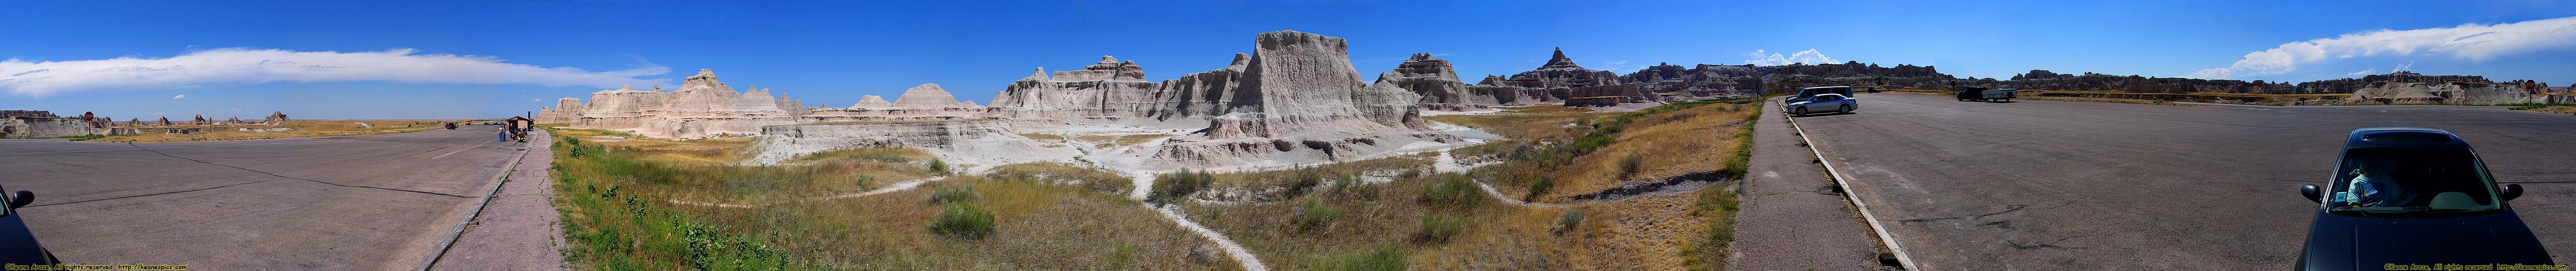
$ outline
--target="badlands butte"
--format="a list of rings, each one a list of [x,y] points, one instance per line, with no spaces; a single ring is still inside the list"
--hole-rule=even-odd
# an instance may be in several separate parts
[[[1581,67],[1558,49],[1542,67],[1509,76],[1487,76],[1470,85],[1457,75],[1446,60],[1418,53],[1370,82],[1351,64],[1344,38],[1286,30],[1257,34],[1252,54],[1235,54],[1227,67],[1159,81],[1147,79],[1140,64],[1107,56],[1080,69],[1049,72],[1043,67],[1003,88],[988,106],[958,100],[939,84],[922,84],[889,101],[872,94],[847,107],[804,107],[801,101],[754,86],[739,90],[719,81],[713,71],[701,70],[673,90],[602,89],[584,100],[567,97],[536,115],[540,123],[568,123],[569,128],[617,130],[647,137],[680,139],[757,136],[752,164],[766,164],[809,153],[857,147],[921,147],[978,170],[1005,164],[1039,161],[1090,161],[1118,168],[1147,171],[1272,167],[1339,161],[1449,148],[1494,138],[1489,133],[1425,122],[1423,112],[1485,111],[1497,107],[1549,104],[1629,110],[1675,101],[1781,94],[1812,86],[1851,86],[1890,90],[1936,91],[1971,85],[2046,91],[2044,96],[2295,105],[2576,103],[2576,92],[2529,80],[2494,82],[2479,76],[2425,75],[2406,72],[2300,83],[2055,73],[2039,69],[2007,79],[1954,77],[1929,66],[1864,64],[1857,62],[1773,66],[1700,64],[1689,67],[1661,64],[1623,75]],[[1055,144],[1034,137],[1089,135],[1152,139],[1132,144]]]

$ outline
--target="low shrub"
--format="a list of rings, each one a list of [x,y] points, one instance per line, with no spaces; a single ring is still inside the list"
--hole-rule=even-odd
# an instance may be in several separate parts
[[[1287,185],[1286,195],[1282,198],[1294,198],[1305,194],[1323,183],[1324,176],[1320,169],[1314,168],[1297,168],[1295,174]]]
[[[1213,174],[1205,171],[1189,171],[1185,170],[1179,172],[1159,174],[1154,181],[1153,193],[1149,194],[1147,201],[1160,204],[1167,204],[1174,200],[1186,197],[1199,191],[1211,185],[1214,178]]]
[[[1621,179],[1626,179],[1632,177],[1643,169],[1644,158],[1643,154],[1637,154],[1633,153],[1623,157],[1622,159],[1618,161],[1619,175]]]
[[[1572,229],[1581,225],[1585,215],[1578,209],[1569,209],[1560,215],[1555,225],[1557,227],[1556,232],[1561,233]]]
[[[1553,176],[1540,175],[1537,181],[1531,183],[1527,190],[1528,192],[1521,201],[1528,202],[1534,202],[1551,190],[1556,186]]]
[[[991,213],[967,204],[949,203],[944,206],[930,227],[930,231],[935,234],[963,239],[979,239],[992,233],[996,223],[994,217]]]
[[[1383,245],[1377,247],[1353,252],[1335,257],[1321,260],[1311,266],[1315,270],[1338,271],[1398,271],[1407,269],[1404,256],[1397,246]]]
[[[1457,173],[1444,173],[1440,180],[1425,187],[1419,201],[1435,207],[1452,207],[1465,206],[1472,203],[1477,189],[1471,181],[1469,176]]]
[[[1297,207],[1297,213],[1293,219],[1298,231],[1310,231],[1324,228],[1340,218],[1346,212],[1339,208],[1310,199]]]
[[[1414,238],[1416,242],[1431,244],[1444,244],[1453,239],[1463,231],[1467,224],[1466,220],[1460,216],[1437,214],[1425,214],[1422,219]]]

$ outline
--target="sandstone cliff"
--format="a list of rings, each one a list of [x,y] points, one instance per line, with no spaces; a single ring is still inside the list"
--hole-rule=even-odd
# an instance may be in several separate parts
[[[1445,60],[1434,57],[1428,53],[1414,55],[1392,71],[1380,74],[1375,85],[1395,85],[1408,90],[1422,97],[1416,103],[1425,109],[1436,110],[1460,111],[1496,105],[1500,104],[1496,97],[1479,95],[1470,92],[1466,83],[1461,81],[1450,64]]]
[[[949,93],[936,84],[923,84],[909,89],[894,102],[888,103],[873,95],[863,96],[862,103],[846,108],[805,108],[796,115],[796,123],[907,120],[950,120],[981,119],[987,108],[968,102],[958,101]]]
[[[1447,144],[1461,141],[1455,136],[1430,131],[1420,115],[1420,95],[1395,84],[1369,85],[1362,81],[1349,59],[1346,39],[1286,30],[1263,33],[1255,37],[1255,52],[1224,69],[1194,74],[1167,84],[1190,97],[1207,97],[1223,107],[1209,107],[1221,114],[1209,119],[1207,128],[1194,135],[1175,137],[1152,151],[1151,158],[1160,163],[1135,165],[1150,168],[1162,168],[1336,161],[1401,151],[1409,147]]]
[[[724,135],[746,135],[759,132],[762,126],[795,123],[795,115],[803,110],[794,102],[769,96],[767,90],[756,90],[742,94],[717,80],[710,70],[702,70],[695,75],[686,78],[680,89],[668,92],[635,90],[628,88],[593,92],[590,104],[569,106],[573,101],[559,101],[558,108],[573,108],[580,111],[569,116],[571,128],[624,130],[650,137],[673,138],[693,138]]]
[[[1055,72],[1052,77],[1042,68],[1006,87],[989,106],[994,117],[1049,123],[1069,123],[1098,124],[1149,116],[1165,103],[1157,94],[1163,91],[1162,84],[1145,80],[1141,67],[1131,61],[1121,62],[1111,56],[1103,56],[1099,62],[1078,70]]]

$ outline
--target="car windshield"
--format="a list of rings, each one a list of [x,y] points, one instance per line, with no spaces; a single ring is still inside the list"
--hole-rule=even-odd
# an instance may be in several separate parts
[[[2483,167],[2467,149],[2455,148],[2362,148],[2347,151],[2327,196],[2329,211],[2360,213],[2402,213],[2483,211],[2497,209],[2492,182]]]

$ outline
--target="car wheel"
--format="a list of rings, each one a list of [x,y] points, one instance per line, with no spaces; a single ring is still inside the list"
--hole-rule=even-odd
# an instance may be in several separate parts
[[[1802,115],[1806,114],[1807,111],[1805,107],[1798,107],[1793,109],[1792,115]]]
[[[1849,113],[1853,110],[1852,109],[1850,105],[1841,105],[1839,111],[1839,113]]]

